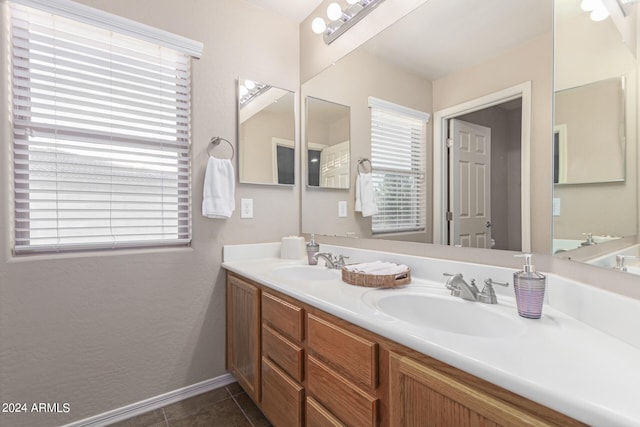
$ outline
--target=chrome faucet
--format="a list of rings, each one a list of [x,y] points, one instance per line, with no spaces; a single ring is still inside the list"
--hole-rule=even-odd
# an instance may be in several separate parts
[[[345,264],[345,259],[348,259],[348,257],[341,254],[335,256],[329,252],[323,253],[319,252],[313,255],[314,260],[315,259],[321,258],[325,260],[325,267],[332,269],[341,269]]]
[[[596,243],[593,238],[593,237],[592,233],[581,233],[586,236],[587,236],[585,241],[581,243],[581,246],[588,246],[595,245]]]
[[[472,279],[470,283],[466,282],[461,274],[457,274],[443,273],[443,275],[449,277],[445,285],[451,292],[451,296],[456,296],[469,301],[477,301],[488,304],[497,304],[497,298],[492,285],[498,285],[507,287],[510,284],[504,283],[496,282],[489,278],[484,281],[485,285],[481,292],[479,290],[475,284],[475,279]]]
[[[627,267],[625,265],[625,260],[630,259],[640,259],[640,256],[620,255],[616,255],[616,265],[612,269],[617,270],[625,272],[627,271]]]
[[[463,275],[459,273],[457,274],[443,273],[443,275],[449,277],[445,285],[447,289],[451,290],[451,295],[460,297],[465,300],[474,301],[478,301],[478,295],[479,291],[475,284],[475,279],[472,279],[470,283],[468,283],[464,280]]]

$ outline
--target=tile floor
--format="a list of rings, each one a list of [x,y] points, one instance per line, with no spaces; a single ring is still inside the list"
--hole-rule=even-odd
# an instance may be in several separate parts
[[[271,427],[270,423],[237,383],[232,384],[193,397],[111,425],[110,427],[247,427]]]

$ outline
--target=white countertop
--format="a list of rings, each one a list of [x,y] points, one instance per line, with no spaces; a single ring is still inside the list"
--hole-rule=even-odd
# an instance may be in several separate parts
[[[357,250],[350,250],[350,262],[370,261],[376,257],[384,261],[407,262],[412,268],[412,283],[405,288],[381,290],[352,286],[341,281],[336,269],[336,280],[307,281],[291,280],[274,273],[274,269],[289,265],[306,264],[306,260],[283,260],[278,258],[278,244],[264,244],[255,251],[246,251],[250,245],[225,246],[224,268],[418,351],[444,362],[590,425],[599,426],[640,426],[640,349],[574,318],[555,308],[547,301],[543,309],[543,317],[538,320],[525,319],[518,316],[512,289],[496,289],[498,304],[489,308],[512,318],[522,328],[518,335],[479,337],[417,327],[406,322],[391,318],[364,301],[368,292],[402,293],[404,289],[419,292],[423,291],[452,298],[439,277],[446,271],[454,273],[465,271],[465,277],[482,277],[488,274],[496,281],[507,281],[514,270],[470,264]],[[557,284],[558,294],[567,293],[567,286],[561,278],[549,277],[547,288],[553,288]],[[629,321],[636,322],[636,333],[640,335],[640,327],[634,318]],[[572,299],[579,298],[573,290]],[[623,311],[634,310],[626,306]],[[562,307],[572,304],[557,304]],[[594,298],[588,294],[585,299]]]

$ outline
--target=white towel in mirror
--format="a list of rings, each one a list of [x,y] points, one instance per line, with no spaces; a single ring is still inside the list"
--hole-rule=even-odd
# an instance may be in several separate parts
[[[372,176],[371,173],[361,173],[357,175],[356,179],[355,194],[356,192],[355,209],[356,212],[361,212],[363,217],[366,217],[374,215],[378,213],[378,209],[373,188]]]
[[[202,212],[204,217],[223,219],[230,218],[235,208],[235,173],[230,159],[219,159],[210,156],[208,160],[204,181]]]

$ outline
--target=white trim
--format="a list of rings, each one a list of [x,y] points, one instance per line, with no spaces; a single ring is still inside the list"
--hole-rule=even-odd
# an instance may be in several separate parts
[[[370,96],[368,98],[368,104],[369,108],[373,107],[406,115],[423,121],[427,123],[429,122],[430,114],[426,112],[424,112],[407,107],[391,102]]]
[[[236,379],[228,373],[223,375],[153,397],[100,414],[67,424],[62,427],[98,427],[107,426],[113,423],[128,419],[142,414],[180,401],[233,383]]]
[[[444,208],[447,204],[447,191],[442,187],[447,181],[445,162],[447,132],[446,120],[464,114],[493,106],[513,99],[522,98],[521,149],[521,210],[522,252],[531,252],[531,167],[530,163],[531,139],[531,80],[518,85],[438,111],[434,113],[433,164],[434,173],[433,194],[433,243],[442,244],[446,235],[446,222],[443,214]]]
[[[125,18],[69,0],[9,0],[12,2],[61,16],[109,30],[117,32],[153,43],[182,52],[196,58],[201,58],[204,43],[196,41]]]

